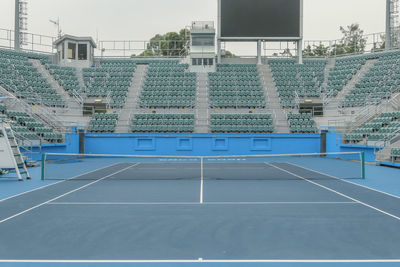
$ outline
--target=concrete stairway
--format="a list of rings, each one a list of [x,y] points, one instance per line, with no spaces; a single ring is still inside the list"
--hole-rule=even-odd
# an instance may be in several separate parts
[[[379,59],[376,59],[372,60],[368,60],[361,68],[344,87],[339,93],[336,97],[331,98],[328,103],[325,107],[325,111],[326,115],[337,115],[338,113],[338,108],[337,108],[341,101],[345,99],[345,97],[351,90],[355,88],[355,86],[365,75],[378,60]]]
[[[266,101],[269,109],[273,112],[275,133],[289,133],[290,130],[286,116],[280,104],[280,100],[273,78],[271,70],[269,64],[265,65],[258,65],[258,69],[264,88],[266,97]]]
[[[62,122],[59,115],[55,112],[53,108],[48,107],[39,105],[32,109],[32,105],[27,103],[24,98],[18,98],[10,92],[0,86],[0,95],[12,99],[11,104],[12,110],[20,110],[25,112],[40,122],[44,123],[44,124],[49,126],[62,133],[67,130]]]
[[[209,94],[208,77],[208,73],[197,73],[197,87],[196,100],[195,117],[196,117],[194,129],[194,133],[205,133],[209,132]]]
[[[376,154],[376,160],[381,161],[385,161],[390,162],[392,161],[391,156],[391,152],[392,148],[400,148],[400,140],[388,146],[381,150],[377,153]]]
[[[84,84],[83,77],[83,73],[82,68],[76,68],[76,73],[78,80],[80,88],[82,88],[83,89],[85,85]]]
[[[53,87],[57,92],[61,96],[64,101],[68,103],[69,98],[70,98],[67,92],[63,89],[49,72],[41,63],[39,60],[33,59],[29,59],[30,62],[35,66],[38,71],[47,81],[50,85],[52,89]]]
[[[67,108],[52,108],[53,112],[57,114],[63,125],[68,126],[78,125],[81,126],[85,126],[89,123],[89,118],[83,117],[83,109],[82,104],[78,102],[78,100],[68,94],[64,89],[41,63],[39,60],[29,59],[38,70],[41,75],[45,78],[52,88],[54,88],[57,92],[67,104]]]
[[[133,77],[131,86],[128,91],[126,102],[123,108],[119,112],[119,118],[118,122],[116,126],[115,132],[120,133],[126,133],[130,132],[130,128],[132,116],[134,113],[138,113],[140,109],[139,105],[139,101],[140,93],[144,83],[146,74],[147,73],[148,65],[137,65],[137,67]]]
[[[322,88],[323,88],[325,92],[328,84],[329,73],[330,69],[334,68],[335,64],[335,58],[328,58],[327,63],[325,67],[324,74],[324,82],[322,84]]]

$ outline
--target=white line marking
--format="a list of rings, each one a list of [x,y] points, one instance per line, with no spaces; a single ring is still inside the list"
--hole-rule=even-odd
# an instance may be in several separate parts
[[[47,201],[37,205],[18,213],[11,216],[0,221],[0,224],[5,222],[11,219],[21,215],[51,202],[58,199],[82,189],[99,182],[111,176],[122,172],[139,164],[137,163],[135,164],[130,166],[113,173],[103,177],[97,180],[80,187],[63,194],[56,197]]]
[[[200,202],[202,205],[203,201],[203,197],[204,185],[204,161],[202,157],[201,159],[201,173],[200,190]]]
[[[97,171],[111,167],[112,167],[115,165],[119,164],[121,163],[116,163],[102,168],[91,171],[79,175],[73,176],[75,177],[70,178],[60,181],[55,182],[41,187],[35,188],[31,190],[14,195],[1,200],[0,199],[0,203],[7,200],[35,191],[46,188],[47,187],[55,185],[69,180],[72,180],[80,176],[82,176]]]
[[[206,202],[202,203],[196,202],[51,202],[46,205],[139,205],[196,205],[201,205],[199,204],[206,205],[318,205],[341,204],[360,204],[351,200],[346,202]]]
[[[360,260],[350,259],[329,260],[331,259],[323,260],[290,260],[286,259],[276,260],[261,259],[257,260],[207,260],[203,258],[200,262],[211,263],[395,263],[400,262],[400,259],[380,259]],[[0,262],[15,263],[198,263],[200,259],[192,260],[19,260],[3,259],[5,260],[0,260]]]
[[[304,180],[315,185],[320,187],[337,194],[351,200],[370,208],[396,219],[400,221],[400,217],[396,216],[392,214],[377,208],[371,205],[365,203],[361,201],[344,194],[337,191],[328,187],[315,182],[307,179],[303,177],[289,171],[281,168],[277,166],[265,162],[265,164],[269,165],[275,168],[287,173]]]
[[[390,196],[395,198],[400,199],[400,196],[398,196],[382,191],[376,189],[363,185],[358,184],[354,182],[353,182],[343,179],[327,174],[321,172],[308,168],[296,164],[290,163],[287,164],[293,165],[297,167],[317,173],[322,174],[326,176],[334,178],[342,181],[348,183],[361,187],[374,191],[380,193]]]

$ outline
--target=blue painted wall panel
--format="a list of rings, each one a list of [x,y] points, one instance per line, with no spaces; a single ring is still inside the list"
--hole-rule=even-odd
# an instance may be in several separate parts
[[[265,135],[259,134],[160,134],[85,134],[85,153],[102,154],[149,155],[185,155],[189,156],[208,155],[237,155],[260,154],[285,154],[308,153],[320,153],[320,134],[269,134]],[[375,156],[373,147],[356,145],[345,145],[341,144],[341,140],[342,134],[330,132],[327,135],[327,152],[365,152],[366,161],[374,161]],[[41,152],[54,153],[78,153],[79,149],[79,136],[73,128],[72,133],[66,135],[66,139],[65,144],[47,145],[42,146]],[[41,156],[39,148],[33,150],[39,154],[33,154],[33,160],[40,160]]]
[[[79,135],[73,131],[72,133],[67,133],[65,136],[65,143],[63,144],[46,144],[42,145],[41,149],[38,147],[33,147],[32,161],[33,160],[41,160],[41,157],[42,153],[79,153]],[[29,156],[30,158],[30,154],[26,154]]]
[[[364,152],[365,158],[366,161],[371,162],[375,162],[375,151],[374,147],[365,145],[351,145],[343,144],[341,143],[342,137],[343,134],[339,133],[327,133],[327,152]]]
[[[101,154],[123,154],[154,155],[233,155],[260,154],[277,154],[300,153],[315,153],[320,152],[320,134],[277,134],[265,135],[249,134],[245,135],[225,134],[195,134],[191,135],[183,134],[172,134],[168,135],[162,134],[86,134],[85,143],[85,149],[86,153]]]

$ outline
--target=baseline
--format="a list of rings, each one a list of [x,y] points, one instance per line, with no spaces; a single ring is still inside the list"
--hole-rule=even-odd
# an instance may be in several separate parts
[[[178,205],[176,206],[183,205],[326,205],[333,204],[331,205],[344,204],[359,204],[358,202],[352,201],[344,201],[340,202],[205,202],[201,203],[197,202],[50,202],[45,204],[50,205],[107,205],[138,205],[136,206],[145,205],[156,205],[154,206],[161,205],[159,206],[166,205]]]
[[[354,182],[339,178],[332,175],[326,174],[319,171],[314,170],[310,168],[305,168],[307,167],[301,166],[293,163],[285,162],[290,165],[291,165],[310,171],[327,176],[344,182],[358,186],[364,188],[369,189],[369,190],[384,194],[388,196],[400,199],[400,196],[397,196],[380,190],[369,187],[364,185],[358,184]]]
[[[112,167],[120,163],[117,163],[101,168],[91,171],[81,174],[75,176],[64,180],[59,181],[43,186],[26,191],[6,198],[0,200],[0,203],[5,201],[22,195],[40,190],[51,186],[56,185],[69,180],[73,180],[78,177],[81,176],[85,175],[101,170]]]
[[[5,260],[0,260],[0,262],[15,263],[396,263],[400,262],[400,259],[382,259],[360,260],[355,259],[331,260],[315,260],[311,259],[307,260],[288,260],[284,259],[270,260],[266,259],[252,260],[216,260],[200,258],[201,259],[185,260],[11,260],[13,259]]]
[[[400,221],[400,217],[397,216],[385,211],[368,204],[359,200],[342,193],[313,181],[289,171],[269,163],[265,162],[264,163],[266,164],[277,169],[292,175],[317,186],[325,189],[346,198],[356,202],[364,206],[372,209],[386,215],[391,217],[399,221]]]
[[[73,190],[67,192],[63,194],[44,202],[34,206],[30,208],[13,215],[6,218],[0,221],[0,224],[5,222],[11,219],[26,213],[42,206],[48,204],[48,203],[61,198],[72,193],[80,190],[94,184],[99,182],[111,176],[122,172],[133,167],[138,165],[140,163],[135,163],[135,164],[125,168],[113,173],[103,177],[97,180],[82,186]]]

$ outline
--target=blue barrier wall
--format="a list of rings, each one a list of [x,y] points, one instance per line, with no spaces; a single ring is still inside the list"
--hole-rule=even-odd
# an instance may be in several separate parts
[[[87,134],[85,136],[85,153],[94,154],[148,155],[182,155],[193,156],[232,155],[267,154],[286,154],[309,153],[320,153],[320,134],[210,134],[102,134]],[[341,140],[342,134],[332,132],[327,134],[327,152],[365,152],[366,161],[375,161],[374,147],[362,145],[347,145],[341,144]],[[52,153],[78,153],[79,149],[79,136],[73,128],[72,133],[66,135],[65,144],[51,144],[42,146],[41,152]],[[41,157],[40,151],[37,147],[35,150],[38,154],[33,155],[33,160],[39,160]]]
[[[43,144],[40,149],[40,147],[33,147],[32,160],[41,160],[41,157],[42,153],[78,153],[79,151],[79,136],[76,132],[76,128],[73,128],[71,133],[69,133],[65,134],[65,142],[62,144]],[[27,155],[30,156],[29,152]]]
[[[249,134],[245,135],[229,134],[167,134],[86,134],[85,141],[85,153],[94,154],[112,154],[135,155],[185,155],[189,156],[226,155],[267,154],[313,153],[320,152],[320,134]]]
[[[374,162],[375,160],[375,149],[373,146],[361,145],[353,145],[343,144],[341,143],[342,137],[343,134],[339,133],[331,132],[327,134],[327,152],[364,152],[365,158],[366,161],[370,162]]]

